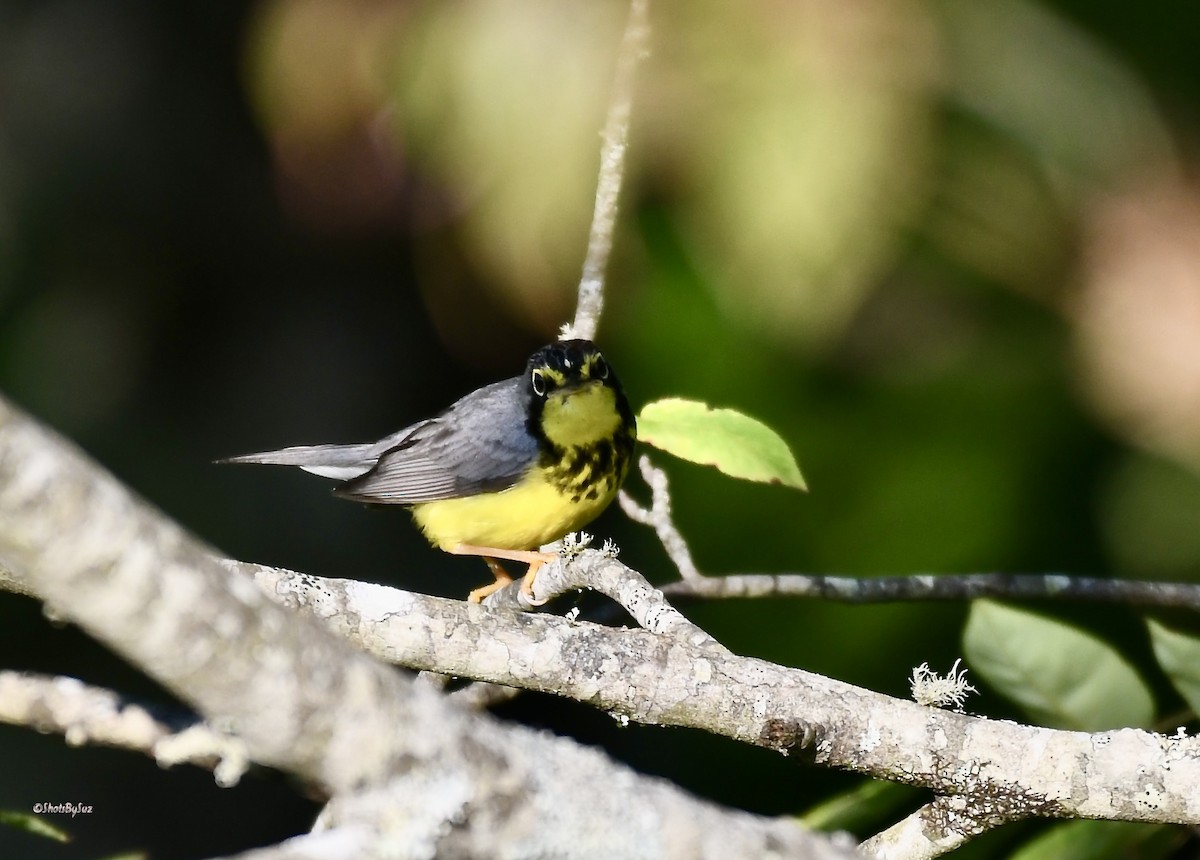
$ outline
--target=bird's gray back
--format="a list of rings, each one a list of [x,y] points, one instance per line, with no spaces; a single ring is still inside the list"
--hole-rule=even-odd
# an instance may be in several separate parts
[[[335,491],[338,496],[365,501],[392,504],[414,504],[502,490],[515,484],[538,458],[538,443],[526,427],[530,398],[521,376],[486,386],[460,399],[442,414],[417,426],[397,441],[394,446],[378,455],[378,461],[364,474],[345,483]]]

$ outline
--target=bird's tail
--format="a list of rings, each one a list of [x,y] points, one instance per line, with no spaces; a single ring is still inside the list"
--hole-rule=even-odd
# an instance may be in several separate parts
[[[377,442],[364,444],[297,446],[271,451],[259,452],[222,459],[219,463],[261,464],[295,466],[313,474],[332,479],[347,480],[360,476],[370,470],[377,460],[381,452],[375,450]]]
[[[369,471],[383,454],[405,442],[409,436],[427,422],[418,422],[375,442],[343,445],[328,444],[309,446],[296,446],[270,451],[248,454],[217,460],[221,463],[282,465],[299,467],[303,470],[323,477],[346,481],[359,477]]]

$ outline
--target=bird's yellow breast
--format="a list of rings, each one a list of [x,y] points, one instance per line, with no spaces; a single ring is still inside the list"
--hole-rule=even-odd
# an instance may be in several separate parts
[[[504,491],[414,505],[412,511],[415,520],[430,542],[447,552],[462,544],[517,550],[533,549],[581,528],[601,513],[614,498],[619,481],[613,480],[610,490],[604,482],[599,485],[606,488],[591,498],[563,490],[550,479],[544,469],[534,466],[521,481]]]

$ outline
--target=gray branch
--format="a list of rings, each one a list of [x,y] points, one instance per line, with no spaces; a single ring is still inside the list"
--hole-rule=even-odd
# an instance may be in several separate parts
[[[578,294],[576,314],[572,327],[574,336],[594,340],[603,308],[605,273],[612,248],[620,193],[623,182],[625,161],[632,110],[635,74],[638,63],[646,52],[649,39],[648,0],[632,0],[618,59],[612,97],[603,133],[599,172],[592,224]]]
[[[925,787],[940,795],[977,800],[1015,820],[1032,815],[1200,824],[1200,739],[1127,729],[1089,734],[1018,725],[919,706],[807,672],[697,646],[676,637],[635,629],[616,629],[544,615],[519,615],[350,580],[331,580],[264,567],[235,563],[286,607],[314,615],[381,658],[407,666],[566,696],[636,722],[696,728],[781,752],[798,752],[814,728],[819,738],[811,754],[814,762]],[[1153,792],[1138,789],[1147,773],[1155,774]]]
[[[1200,824],[1200,740],[1129,729],[1088,735],[1003,723],[918,706],[795,669],[730,654],[687,625],[673,623],[673,611],[640,577],[604,552],[588,551],[544,569],[547,588],[581,587],[595,575],[608,591],[654,608],[631,610],[648,629],[620,629],[445,600],[348,580],[331,580],[235,562],[221,562],[75,451],[0,401],[0,555],[9,566],[6,579],[36,594],[189,701],[212,724],[232,727],[251,757],[323,785],[335,800],[324,819],[329,830],[382,837],[388,823],[371,813],[373,798],[393,797],[419,837],[464,850],[501,838],[520,856],[531,856],[561,838],[578,839],[578,807],[563,808],[563,797],[579,797],[591,816],[601,811],[579,783],[636,784],[638,790],[614,792],[607,827],[645,825],[637,837],[646,845],[674,844],[665,834],[697,833],[722,856],[753,856],[776,839],[795,846],[795,856],[822,856],[793,825],[720,810],[604,762],[587,760],[569,743],[469,716],[431,689],[391,672],[350,645],[410,667],[568,696],[637,722],[698,728],[786,753],[800,752],[818,734],[807,755],[815,762],[927,787],[941,798],[928,811],[942,811],[946,832],[934,840],[929,817],[893,828],[871,844],[888,857],[933,856],[932,848],[968,839],[978,828],[1030,816],[1075,817]],[[498,815],[460,815],[467,804],[474,810],[539,809],[537,828]],[[993,816],[982,823],[968,812],[982,807]],[[573,843],[575,856],[592,856],[590,847]]]
[[[1180,608],[1200,611],[1200,586],[1193,583],[1154,582],[1071,576],[1064,574],[1018,574],[996,573],[952,574],[917,574],[859,577],[813,574],[783,573],[779,574],[739,574],[695,577],[663,586],[664,595],[677,598],[720,599],[782,597],[831,600],[856,604],[924,600],[969,600],[984,597],[997,597],[1009,599],[1049,599],[1115,603],[1133,606]]]
[[[692,557],[687,542],[674,522],[667,476],[663,470],[652,464],[648,457],[643,455],[639,459],[639,468],[642,476],[651,490],[652,498],[650,507],[646,508],[638,504],[625,490],[621,490],[618,497],[622,510],[635,521],[653,528],[669,557],[676,566],[684,582],[702,578]]]
[[[538,608],[558,596],[587,589],[606,595],[623,607],[640,627],[659,635],[677,637],[699,647],[727,654],[727,649],[667,602],[662,591],[655,588],[638,572],[616,561],[616,551],[608,544],[603,551],[587,551],[583,549],[591,539],[586,533],[579,537],[571,535],[564,539],[559,559],[541,568],[537,575],[532,596],[525,594],[521,582],[516,581],[493,593],[484,603],[488,608],[527,611]]]
[[[163,766],[191,763],[214,770],[219,783],[228,786],[236,784],[245,771],[248,763],[241,743],[201,723],[176,732],[141,705],[127,701],[112,691],[85,684],[77,679],[6,671],[0,671],[0,722],[63,734],[68,744],[75,746],[87,744],[109,746],[142,752],[153,757]]]
[[[138,499],[74,448],[0,400],[0,553],[12,579],[187,701],[210,723],[231,729],[254,761],[284,770],[324,789],[331,798],[321,822],[327,830],[370,835],[357,857],[394,856],[494,857],[499,844],[509,857],[759,857],[771,854],[799,858],[851,857],[852,853],[785,820],[762,818],[696,800],[663,781],[644,778],[576,744],[455,708],[435,691],[394,671],[330,632],[324,624],[274,604],[251,579],[222,563],[173,523]],[[479,617],[497,615],[475,605],[467,610]]]

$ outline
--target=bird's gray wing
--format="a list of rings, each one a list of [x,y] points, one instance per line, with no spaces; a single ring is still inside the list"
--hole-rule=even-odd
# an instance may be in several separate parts
[[[422,428],[427,422],[419,422],[394,433],[376,442],[344,445],[332,445],[296,446],[272,451],[260,452],[223,459],[220,463],[262,464],[295,466],[319,476],[346,481],[362,475],[370,470],[384,452],[402,444],[403,440]]]
[[[379,456],[372,468],[335,489],[335,495],[346,498],[382,504],[415,504],[502,490],[514,485],[537,458],[539,446],[526,427],[530,399],[518,377],[484,387],[464,397],[439,416],[424,423]]]

